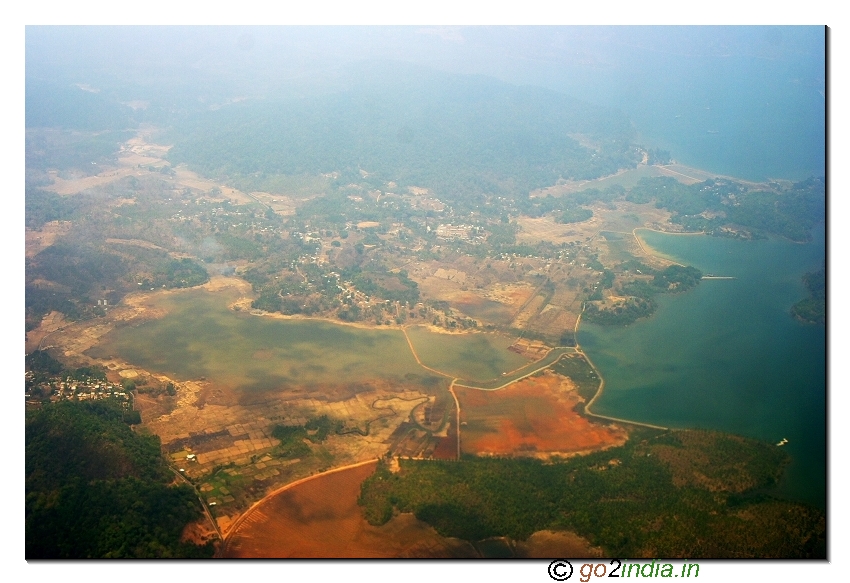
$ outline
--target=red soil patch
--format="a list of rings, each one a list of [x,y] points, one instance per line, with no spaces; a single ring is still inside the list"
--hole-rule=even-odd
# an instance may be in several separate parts
[[[537,457],[548,457],[555,454],[566,455],[600,449],[623,444],[628,436],[621,427],[594,424],[574,411],[575,406],[582,401],[573,383],[567,378],[548,372],[543,375],[524,379],[502,390],[486,391],[457,387],[456,392],[461,405],[461,445],[463,452],[484,455],[529,455]]]
[[[462,541],[440,537],[432,528],[409,515],[399,515],[381,527],[370,526],[362,516],[357,500],[362,482],[374,472],[376,462],[320,476],[298,484],[267,499],[252,511],[239,525],[229,540],[223,556],[230,558],[376,558],[399,557],[468,557],[476,554],[471,545]]]
[[[433,452],[432,457],[436,459],[447,460],[455,460],[458,458],[456,424],[454,418],[450,423],[446,437],[436,438],[437,444]],[[452,412],[453,417],[456,415]]]

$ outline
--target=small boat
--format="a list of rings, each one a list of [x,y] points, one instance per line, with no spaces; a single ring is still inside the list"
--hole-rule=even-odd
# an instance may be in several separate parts
[[[788,443],[788,439],[784,438],[783,439],[775,445],[779,447],[782,446]]]

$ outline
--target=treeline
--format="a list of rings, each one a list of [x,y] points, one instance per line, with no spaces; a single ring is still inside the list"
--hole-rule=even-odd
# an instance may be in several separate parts
[[[805,505],[771,498],[765,492],[776,480],[788,456],[772,445],[710,432],[672,432],[661,435],[649,431],[637,433],[625,446],[549,464],[530,459],[465,458],[459,462],[400,460],[401,471],[393,474],[383,462],[363,485],[359,501],[366,518],[373,524],[385,524],[396,512],[411,512],[442,534],[474,541],[496,536],[524,540],[534,532],[549,529],[573,531],[604,549],[607,556],[718,558],[733,557],[796,558],[825,556],[825,517],[821,511]]]
[[[805,284],[809,292],[809,297],[802,300],[793,305],[791,311],[794,316],[802,320],[814,323],[825,324],[826,318],[826,271],[825,267],[817,271],[805,274],[803,278]]]
[[[161,457],[159,437],[135,434],[122,420],[122,408],[106,401],[76,402],[65,401],[26,412],[26,559],[126,558],[171,558],[212,557],[212,545],[201,547],[181,541],[181,534],[186,524],[202,516],[200,505],[192,489],[186,485],[172,486],[173,476]]]
[[[657,308],[657,304],[652,298],[634,297],[628,297],[625,301],[610,307],[599,307],[596,303],[588,302],[582,316],[589,322],[609,326],[621,326],[631,324],[639,319],[651,316]]]

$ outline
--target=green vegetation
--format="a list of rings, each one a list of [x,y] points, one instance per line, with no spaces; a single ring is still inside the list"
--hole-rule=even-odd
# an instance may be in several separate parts
[[[665,291],[673,291],[677,292],[686,290],[696,286],[700,281],[702,277],[702,272],[696,268],[689,266],[671,265],[661,271],[655,274],[651,284]]]
[[[595,395],[599,388],[600,380],[596,373],[586,360],[582,356],[576,355],[570,355],[562,358],[550,368],[558,374],[568,377],[576,384],[579,395],[587,402]]]
[[[41,80],[28,77],[26,81],[26,128],[63,128],[67,130],[92,131],[108,129],[115,130],[123,130],[133,125],[131,119],[132,109],[108,95],[98,92],[87,91],[77,86],[65,83],[59,80]]]
[[[685,291],[699,284],[703,272],[691,266],[672,265],[659,272],[637,262],[633,262],[632,268],[636,265],[640,265],[642,275],[653,275],[653,280],[639,279],[627,281],[620,286],[619,295],[625,296],[626,300],[610,305],[598,304],[593,302],[604,299],[600,289],[590,296],[583,315],[587,321],[603,325],[628,325],[641,318],[651,316],[658,307],[654,297],[657,293],[672,293]],[[607,281],[603,273],[602,288],[609,287],[605,285]]]
[[[83,205],[77,197],[62,197],[57,194],[37,188],[27,188],[25,196],[25,223],[27,228],[34,229],[39,229],[47,222],[59,220],[70,220],[76,218],[78,209]]]
[[[467,458],[459,462],[400,460],[401,472],[392,474],[383,463],[363,485],[360,500],[366,518],[375,525],[384,523],[396,512],[412,512],[443,535],[474,541],[500,535],[523,541],[535,531],[546,529],[572,530],[602,548],[608,556],[717,558],[732,557],[795,558],[825,556],[825,519],[823,513],[812,507],[771,498],[766,491],[777,479],[788,456],[775,446],[734,436],[702,431],[659,432],[641,429],[625,446],[552,464],[526,459]]]
[[[818,271],[807,273],[803,278],[805,285],[809,291],[810,297],[802,300],[793,305],[791,309],[792,315],[802,320],[814,323],[825,324],[826,320],[826,272],[825,267]]]
[[[670,177],[643,178],[626,194],[626,200],[638,203],[654,202],[658,208],[665,208],[673,212],[672,221],[694,231],[704,231],[710,234],[724,236],[737,232],[726,229],[727,224],[750,230],[748,236],[778,235],[796,241],[810,241],[812,228],[825,220],[825,181],[821,178],[812,178],[788,185],[775,184],[772,192],[754,190],[734,181],[722,179],[710,179],[704,182],[690,185],[683,184]]]
[[[526,194],[532,189],[553,184],[560,178],[596,178],[636,164],[640,160],[638,151],[629,145],[631,130],[625,118],[613,112],[592,107],[552,91],[527,87],[517,88],[493,80],[433,73],[400,66],[395,70],[378,72],[365,66],[355,87],[343,92],[309,99],[241,104],[195,116],[177,127],[169,157],[176,162],[184,162],[208,176],[226,176],[236,184],[251,176],[312,176],[335,173],[335,185],[364,182],[381,189],[387,181],[395,181],[401,190],[412,185],[426,187],[459,203],[474,206],[478,201],[469,199],[484,194]],[[570,133],[588,134],[600,145],[598,151],[578,145]],[[359,170],[369,173],[364,179]]]
[[[636,297],[627,297],[625,301],[610,307],[600,307],[591,301],[586,304],[583,318],[592,323],[609,326],[620,326],[630,324],[641,318],[652,316],[657,308],[656,302],[652,298]]]
[[[311,418],[303,425],[288,426],[284,425],[275,425],[272,430],[272,436],[280,441],[274,456],[289,459],[303,457],[311,454],[311,450],[305,440],[315,443],[321,443],[325,441],[330,433],[339,434],[344,432],[344,422],[330,419],[326,414],[319,417]]]
[[[159,437],[135,434],[122,420],[123,412],[120,407],[104,401],[78,403],[66,401],[28,412],[26,422],[26,559],[211,557],[212,546],[199,547],[179,540],[184,526],[202,516],[198,501],[192,489],[184,485],[172,486],[173,476],[161,457]]]
[[[573,223],[582,222],[589,219],[593,216],[592,210],[581,207],[577,207],[573,208],[568,208],[556,217],[556,222],[565,224],[568,223]]]
[[[45,314],[53,310],[60,311],[73,320],[95,317],[104,313],[100,300],[106,300],[109,305],[116,305],[125,294],[140,288],[182,288],[200,285],[210,280],[205,268],[189,258],[174,259],[166,251],[127,244],[108,245],[103,241],[70,239],[55,243],[34,257],[26,259],[26,281],[25,294],[26,316],[28,330],[37,325]]]
[[[653,148],[654,149],[649,149],[647,153],[648,155],[647,163],[651,165],[661,165],[670,164],[672,159],[669,151],[661,149]]]

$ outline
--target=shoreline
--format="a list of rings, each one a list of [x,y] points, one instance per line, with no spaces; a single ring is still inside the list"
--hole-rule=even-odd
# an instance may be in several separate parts
[[[605,382],[604,377],[584,350],[583,350],[578,342],[577,337],[581,316],[585,309],[583,304],[582,312],[579,316],[574,331],[576,338],[576,353],[581,355],[591,367],[600,381],[599,385],[595,394],[586,404],[584,408],[585,413],[593,417],[629,424],[663,430],[669,430],[670,428],[632,420],[596,414],[591,411],[591,407],[602,394],[604,390]]]
[[[705,232],[674,232],[664,231],[647,227],[637,227],[631,232],[642,251],[646,254],[664,260],[681,267],[685,267],[685,265],[658,251],[642,239],[637,233],[638,230],[646,230],[663,234],[668,235],[699,236],[705,236]]]

